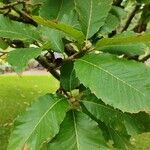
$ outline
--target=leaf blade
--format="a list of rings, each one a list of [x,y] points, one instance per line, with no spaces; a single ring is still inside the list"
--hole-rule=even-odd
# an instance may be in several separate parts
[[[0,16],[0,23],[1,21],[0,28],[0,37],[7,38],[15,39],[16,40],[20,40],[27,41],[31,43],[34,41],[40,41],[40,35],[38,31],[37,31],[35,27],[28,25],[23,24],[23,23],[12,21],[6,17],[5,17],[1,15]]]
[[[41,54],[42,50],[41,48],[19,48],[15,50],[10,52],[9,53],[7,57],[7,59],[8,63],[12,65],[15,71],[19,73],[23,71],[24,71],[24,70],[27,65],[28,61],[32,59],[33,58],[35,58]]]
[[[84,42],[84,38],[85,38],[83,34],[78,30],[77,30],[71,26],[64,23],[57,23],[53,21],[47,20],[37,16],[33,16],[32,18],[39,24],[45,26],[46,26],[53,29],[61,31],[65,33],[69,36],[73,38],[78,41],[78,42],[82,44]]]
[[[94,54],[90,54],[81,59],[77,61],[76,60],[75,66],[76,74],[79,79],[83,84],[91,89],[91,90],[97,97],[102,99],[105,103],[117,108],[121,109],[123,111],[135,112],[142,111],[146,111],[150,110],[150,104],[147,102],[149,101],[150,79],[146,77],[150,76],[150,69],[144,65],[144,64],[117,58],[116,56],[104,54],[100,55]],[[86,72],[86,78],[84,74],[84,73]],[[134,102],[135,104],[132,103]]]
[[[100,1],[102,0],[85,0],[79,1],[81,0],[75,0],[75,4],[76,10],[78,14],[80,23],[83,31],[86,37],[86,40],[95,34],[104,23],[109,11],[111,8],[112,0]],[[100,15],[97,15],[98,14]]]
[[[61,85],[64,89],[68,91],[72,91],[74,89],[78,86],[79,86],[79,81],[75,74],[74,65],[74,63],[72,62],[67,62],[63,64],[60,71],[61,71],[60,79]]]
[[[148,34],[144,34],[142,35],[140,34],[136,35],[132,35],[124,37],[120,37],[120,35],[118,39],[118,37],[110,38],[105,38],[101,40],[98,41],[96,45],[96,48],[99,48],[104,46],[115,45],[131,44],[138,43],[138,42],[141,43],[149,43],[150,41],[150,34],[146,33]]]
[[[107,147],[105,143],[101,132],[97,125],[97,123],[92,120],[85,114],[81,112],[73,111],[72,112],[68,112],[66,117],[63,123],[62,122],[60,133],[49,143],[48,148],[48,149],[52,150],[54,149],[56,150],[62,148],[62,149],[75,150],[73,149],[82,150],[86,150],[84,149],[91,150],[92,148],[95,150],[103,149],[107,149]],[[85,128],[85,125],[89,127]],[[91,136],[88,135],[90,134]],[[98,135],[100,136],[95,136]],[[68,146],[69,144],[69,148]],[[69,140],[66,140],[67,139]]]
[[[19,124],[15,129],[12,134],[10,138],[10,142],[7,150],[12,149],[21,149],[26,145],[27,145],[29,149],[40,149],[40,148],[45,141],[48,141],[54,137],[59,131],[59,127],[60,123],[64,120],[65,114],[68,110],[69,109],[69,105],[66,99],[66,98],[60,96],[49,94],[46,95],[38,99],[40,100],[33,104],[33,106],[29,108],[25,114],[17,119],[17,120]]]

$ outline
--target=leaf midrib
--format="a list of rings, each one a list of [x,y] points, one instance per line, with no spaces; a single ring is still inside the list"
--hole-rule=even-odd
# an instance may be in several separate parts
[[[58,20],[60,15],[60,12],[62,8],[63,4],[63,0],[61,0],[61,4],[57,15],[56,20]]]
[[[138,91],[140,90],[136,88],[129,84],[125,81],[112,74],[112,73],[107,70],[106,70],[103,68],[94,64],[83,59],[79,59],[79,61],[81,61],[90,65],[108,74],[114,78],[118,81],[119,81],[126,85],[130,88],[133,89],[141,95],[145,97],[145,94],[140,91]]]
[[[56,102],[51,106],[50,107],[42,116],[37,123],[27,138],[25,139],[24,144],[26,144],[26,143],[29,139],[33,133],[36,129],[43,119],[55,105],[61,101],[63,100],[61,99]]]
[[[86,37],[86,41],[87,41],[90,30],[91,22],[92,18],[92,14],[93,10],[92,12],[93,6],[93,1],[91,0],[90,11],[88,25]]]
[[[73,116],[74,127],[75,131],[76,140],[77,146],[77,150],[80,150],[79,146],[78,135],[77,128],[76,121],[75,117],[74,112],[72,112]]]

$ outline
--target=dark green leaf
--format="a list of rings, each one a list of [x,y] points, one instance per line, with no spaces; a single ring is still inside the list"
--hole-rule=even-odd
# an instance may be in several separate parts
[[[105,142],[101,131],[98,127],[98,124],[94,121],[90,119],[87,115],[81,112],[73,111],[69,111],[65,119],[61,125],[60,131],[58,135],[49,143],[48,148],[50,150],[60,150],[58,149],[67,150],[104,150],[108,149]]]
[[[27,110],[24,114],[17,119],[17,125],[11,135],[9,144],[8,149],[9,150],[16,150],[23,149],[25,146],[29,149],[40,150],[41,147],[44,142],[47,142],[51,140],[59,131],[59,127],[65,116],[65,115],[69,108],[69,105],[65,97],[49,94],[46,95],[42,97],[41,96],[37,102],[36,102],[29,108]]]
[[[74,66],[73,62],[66,62],[66,64],[65,62],[61,68],[61,75],[60,79],[61,85],[65,90],[70,91],[74,89],[78,86],[79,86],[79,81],[75,74]]]
[[[112,107],[108,105],[106,105],[100,100],[94,96],[94,94],[87,93],[84,92],[83,96],[80,98],[82,102],[88,111],[95,117],[103,122],[108,126],[109,126],[115,130],[115,127],[119,126],[124,126],[125,130],[127,131],[129,135],[133,135],[138,134],[145,132],[149,132],[150,131],[150,127],[147,126],[150,124],[150,115],[143,112],[142,112],[135,114],[124,113],[117,109],[115,109]],[[115,126],[114,125],[115,122]]]

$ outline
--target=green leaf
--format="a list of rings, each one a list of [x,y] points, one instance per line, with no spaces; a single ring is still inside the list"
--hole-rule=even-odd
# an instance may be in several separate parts
[[[114,45],[120,45],[127,44],[142,43],[149,43],[150,41],[150,34],[136,34],[138,35],[134,35],[123,37],[125,36],[121,37],[122,36],[111,38],[103,38],[103,39],[98,41],[96,45],[96,48],[99,49],[100,47]]]
[[[74,6],[74,2],[73,0],[67,1],[69,0],[45,0],[43,3],[43,4],[40,9],[40,16],[44,17],[42,18],[47,18],[47,19],[59,21],[65,23],[66,23],[73,26],[75,22],[76,25],[77,23],[77,16],[75,19],[75,13],[73,12]],[[48,40],[51,46],[50,48],[57,52],[62,53],[64,50],[64,44],[62,40],[62,39],[65,35],[62,32],[51,29],[46,27],[42,27],[42,30],[41,30],[44,37],[47,37],[47,39],[44,38],[44,40]]]
[[[101,27],[100,32],[100,33],[104,34],[105,33],[109,33],[113,31],[119,24],[120,22],[118,18],[114,15],[113,15],[110,13],[109,13],[107,18],[103,26]]]
[[[87,39],[94,35],[100,28],[104,23],[111,8],[112,0],[104,0],[106,1],[98,0],[75,0],[75,4],[76,10],[78,14],[80,23],[83,31]]]
[[[73,38],[81,44],[83,43],[85,38],[83,34],[78,30],[69,25],[68,25],[64,23],[59,23],[54,21],[46,20],[40,17],[36,16],[34,16],[33,19],[39,24],[53,29],[64,32],[64,33]]]
[[[123,8],[115,6],[112,6],[111,10],[110,11],[111,14],[115,16],[120,20],[123,18],[121,17],[126,17],[127,13]]]
[[[96,122],[92,120],[85,114],[81,112],[73,111],[69,111],[71,112],[68,112],[66,117],[61,126],[59,134],[49,143],[48,148],[50,150],[60,150],[58,149],[67,150],[106,150],[107,148],[106,144],[103,137],[102,133]]]
[[[136,114],[124,113],[117,109],[115,109],[112,107],[108,105],[106,105],[93,94],[92,94],[88,92],[84,92],[82,97],[81,98],[80,97],[81,101],[86,108],[94,117],[103,122],[108,126],[109,126],[115,130],[116,127],[122,125],[128,133],[129,135],[133,135],[138,134],[145,132],[149,132],[150,131],[150,127],[147,126],[150,124],[150,115],[145,113],[146,112],[141,112]],[[115,127],[114,125],[115,122]]]
[[[69,0],[44,0],[43,4],[40,9],[40,16],[47,19],[54,20],[60,20],[58,21],[62,20],[63,16],[67,14],[71,14],[70,13],[74,8],[74,1],[72,0],[67,1]]]
[[[64,51],[64,44],[62,40],[63,36],[64,35],[60,32],[53,29],[52,29],[45,27],[41,27],[40,29],[42,32],[42,37],[43,41],[47,41],[49,44],[51,49],[56,52],[61,53],[65,52]]]
[[[8,150],[16,150],[23,149],[25,146],[29,149],[40,150],[44,142],[47,142],[51,140],[59,131],[59,127],[65,116],[65,115],[69,108],[69,105],[65,97],[60,96],[56,95],[48,94],[46,96],[40,97],[38,101],[36,102],[29,108],[27,110],[24,114],[17,119],[17,125],[11,135],[10,140],[8,147]]]
[[[65,90],[70,91],[74,89],[78,86],[79,86],[79,81],[77,77],[76,76],[74,68],[74,63],[72,62],[66,62],[66,64],[65,62],[61,68],[61,74],[60,79],[61,85]]]
[[[125,10],[119,7],[113,6],[112,7],[105,21],[105,23],[100,29],[100,33],[103,34],[107,34],[111,32],[116,29],[119,25],[122,18],[123,17],[127,16],[126,15],[125,11],[123,11]]]
[[[76,76],[79,78],[80,82],[84,84],[85,86],[90,88],[91,92],[95,94],[97,97],[102,99],[105,103],[117,108],[121,109],[123,111],[132,112],[145,111],[149,111],[150,109],[149,97],[150,95],[150,78],[148,78],[150,75],[150,68],[141,63],[136,62],[118,58],[115,56],[107,54],[90,54],[80,59],[75,62],[75,66]]]
[[[7,60],[9,64],[11,64],[13,68],[14,68],[16,72],[22,72],[25,68],[27,65],[28,61],[39,56],[41,54],[42,50],[41,48],[19,48],[13,51],[9,52]]]
[[[116,127],[116,130],[115,130],[112,128],[108,126],[107,131],[108,135],[109,133],[110,139],[111,140],[113,141],[113,146],[118,149],[121,150],[133,150],[133,146],[131,144],[129,140],[130,137],[129,137],[124,130],[125,129],[119,128],[121,127]],[[123,133],[124,131],[125,133]]]
[[[40,35],[38,31],[37,32],[36,28],[30,25],[28,25],[18,22],[12,21],[6,17],[5,17],[2,15],[0,15],[0,37],[13,39],[16,40],[21,40],[26,41],[32,43],[34,41],[39,41],[40,39]]]
[[[108,52],[112,54],[119,54],[119,55],[123,54],[132,55],[132,56],[136,55],[140,55],[145,54],[146,50],[147,52],[148,47],[147,45],[143,43],[139,43],[133,44],[132,43],[130,44],[116,45],[112,45],[100,47],[97,49],[104,52]]]

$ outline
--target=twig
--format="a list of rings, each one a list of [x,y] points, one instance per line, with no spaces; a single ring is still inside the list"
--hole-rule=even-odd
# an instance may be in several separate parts
[[[127,30],[131,23],[136,14],[139,10],[141,6],[142,5],[137,4],[129,16],[126,22],[124,27],[123,28],[121,32],[123,32]]]
[[[147,5],[146,4],[143,8],[142,13],[137,25],[135,26],[133,30],[134,30],[134,32],[140,33],[144,31],[146,31],[148,22],[149,22],[149,18],[148,20],[150,13],[149,9],[150,11],[150,4]]]
[[[57,72],[54,64],[53,63],[49,63],[45,57],[44,56],[40,56],[35,59],[45,68],[58,80],[60,80],[60,76],[58,72]]]
[[[1,55],[0,53],[0,58],[1,57],[5,55],[9,53],[8,52],[0,51],[1,54],[2,53]]]
[[[18,0],[17,2],[13,2],[5,5],[1,7],[0,8],[2,10],[9,9],[15,6],[20,4],[24,4],[26,2],[19,0],[21,1]]]
[[[35,26],[37,26],[37,23],[33,20],[31,16],[26,13],[27,12],[21,11],[19,10],[14,7],[12,7],[13,10],[21,16],[19,17],[23,17],[21,18],[25,19],[26,22],[30,23]]]
[[[140,60],[140,62],[144,62],[143,63],[149,59],[150,58],[150,54]]]
[[[29,23],[35,26],[37,26],[37,23],[32,19],[33,18],[29,16],[31,15],[28,15],[25,11],[21,11],[14,7],[17,5],[21,4],[23,5],[23,9],[26,10],[26,9],[25,5],[26,7],[26,2],[22,0],[19,1],[19,0],[16,2],[12,2],[14,3],[7,4],[1,7],[0,6],[0,10],[4,10],[7,9],[5,10],[9,9],[8,10],[6,13],[2,12],[0,12],[2,14],[6,15],[10,18],[14,20],[19,21],[26,23]],[[20,17],[14,16],[11,14],[8,13],[12,10],[13,10],[20,15]]]

